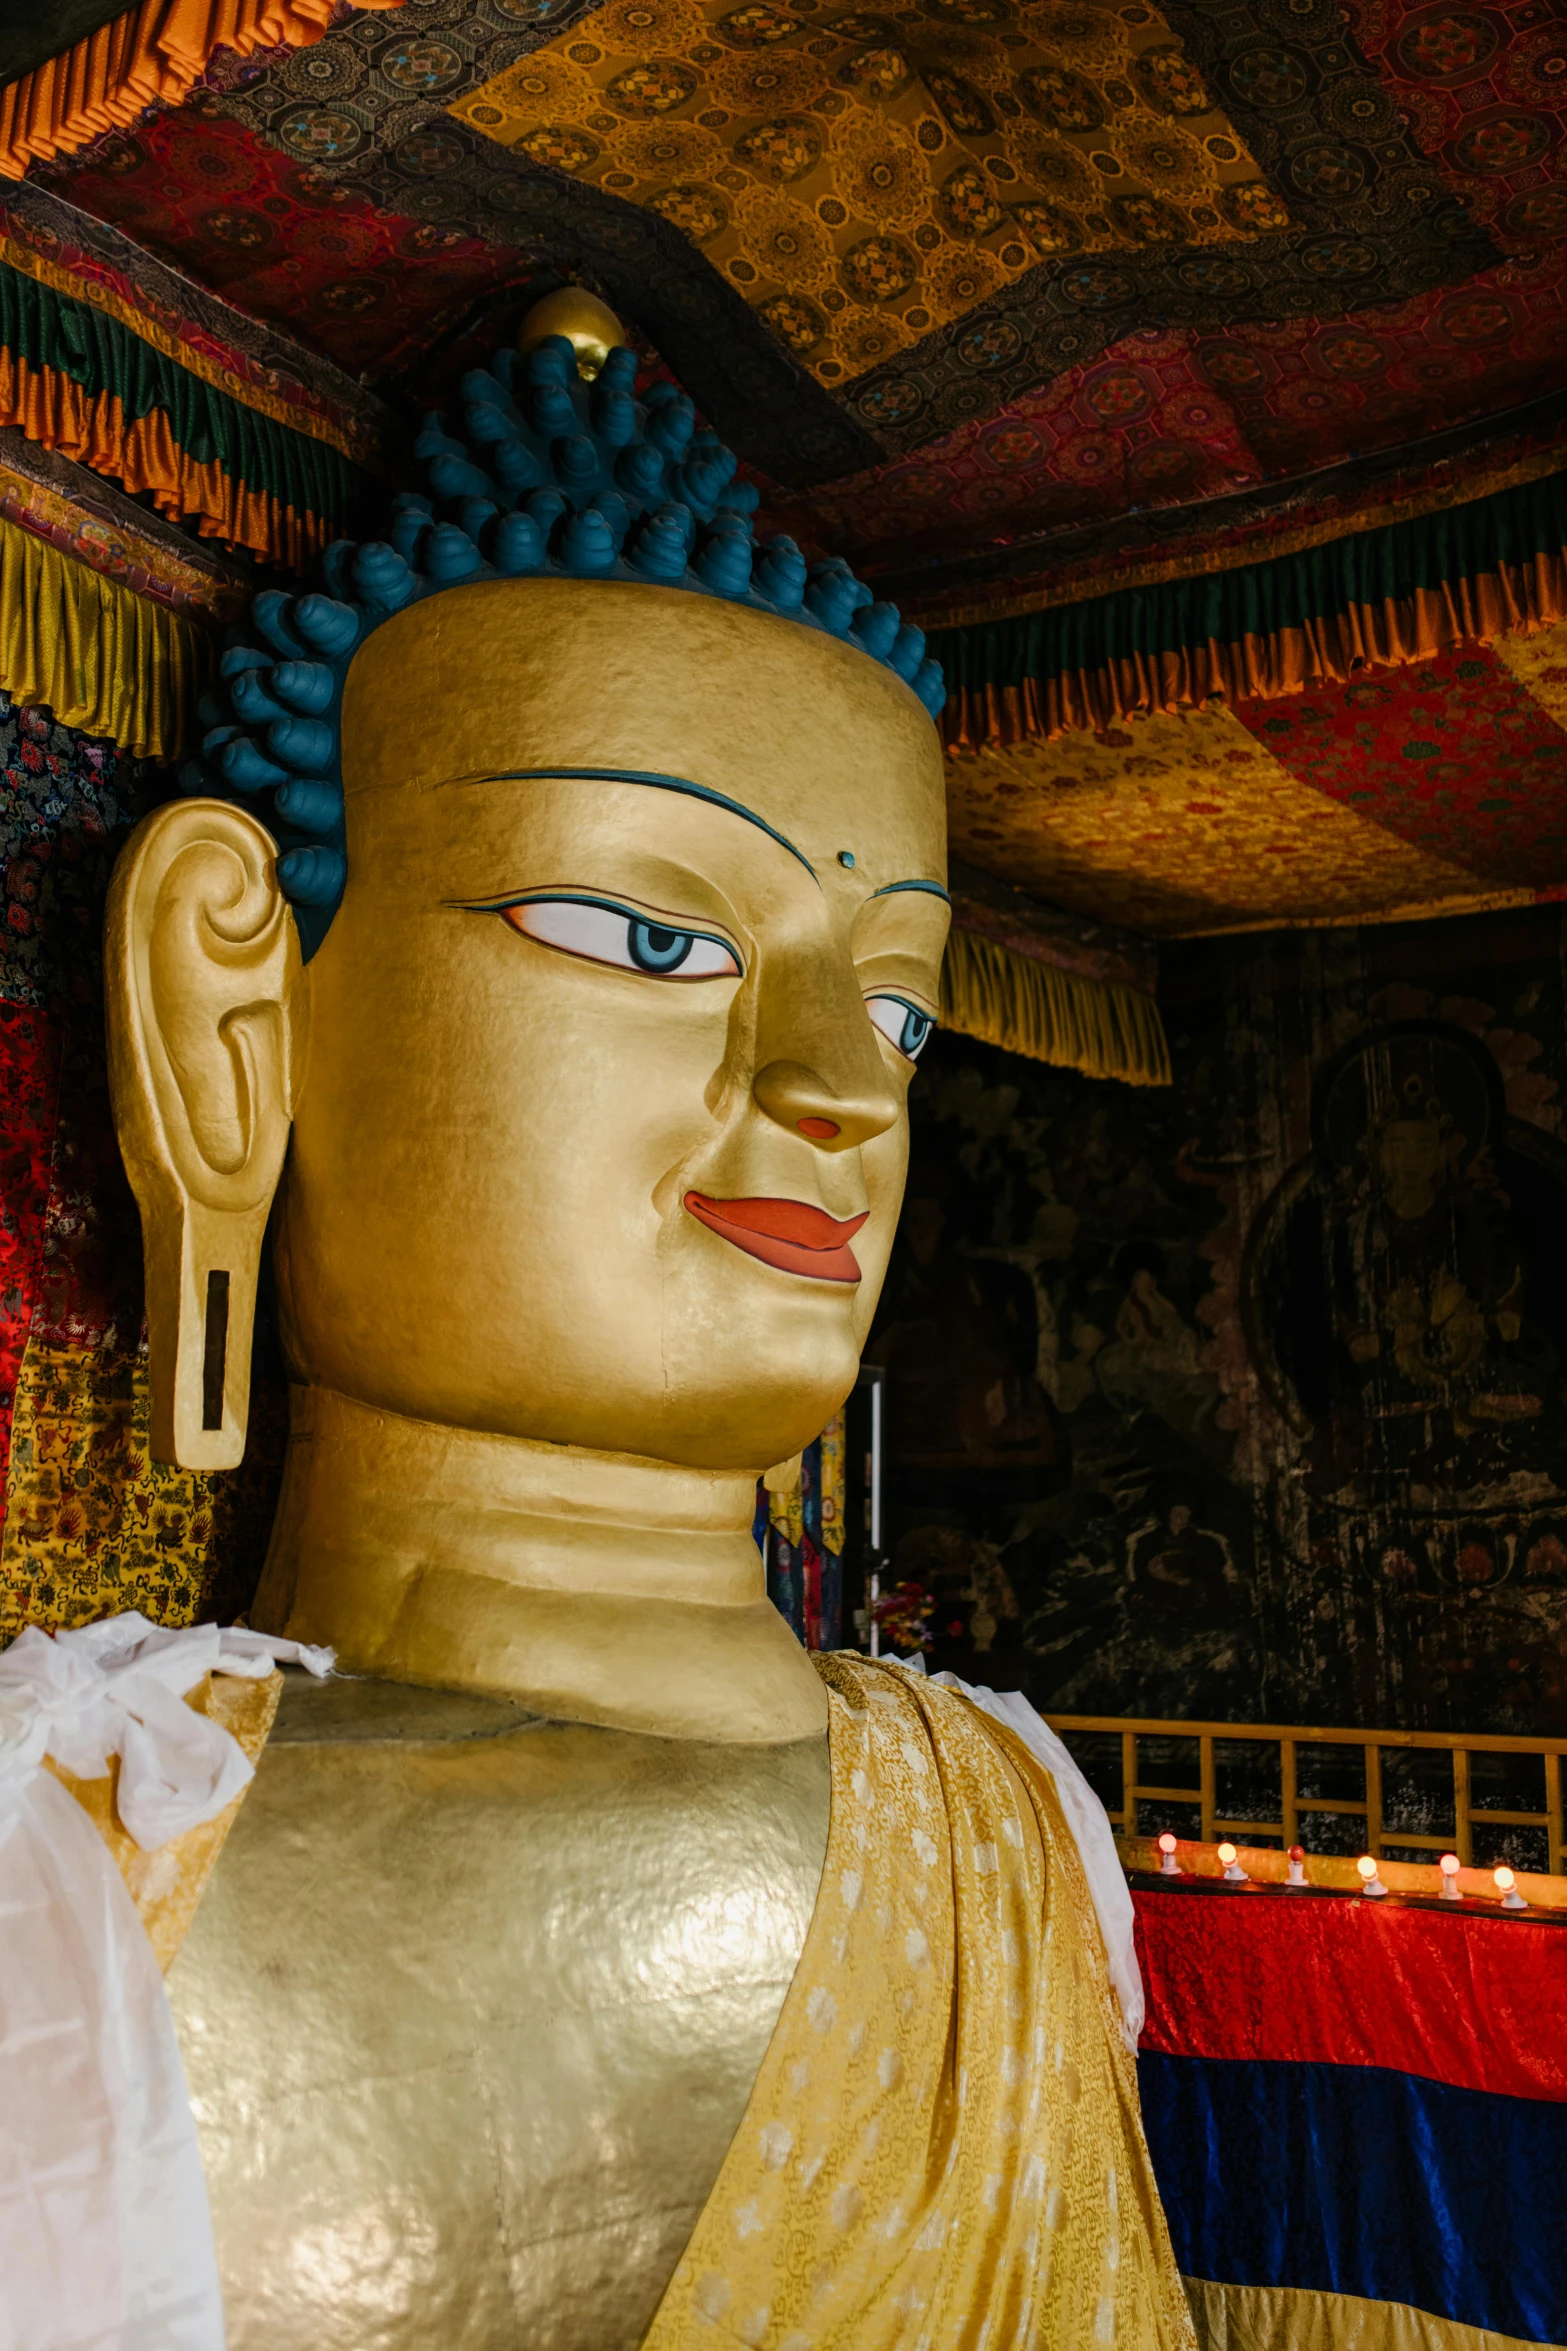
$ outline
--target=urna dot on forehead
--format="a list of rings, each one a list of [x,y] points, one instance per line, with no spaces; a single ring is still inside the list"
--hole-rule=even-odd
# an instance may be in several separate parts
[[[832,555],[810,564],[787,535],[758,541],[752,526],[760,495],[716,433],[698,428],[692,400],[667,380],[636,396],[637,359],[610,310],[578,289],[566,289],[534,306],[516,342],[461,377],[462,415],[430,413],[413,447],[425,487],[396,493],[385,539],[334,542],[321,559],[326,593],[260,592],[221,658],[219,689],[201,701],[202,752],[180,771],[185,792],[236,798],[257,807],[279,842],[278,882],[294,908],[306,959],[319,947],[347,884],[347,862],[339,721],[344,682],[356,651],[379,626],[419,600],[485,579],[568,579],[639,583],[720,599],[842,639],[904,680],[934,719],[946,698],[941,666],[926,656],[924,635]]]

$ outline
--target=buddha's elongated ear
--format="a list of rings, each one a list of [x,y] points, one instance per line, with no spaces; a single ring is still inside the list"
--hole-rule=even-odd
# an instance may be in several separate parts
[[[108,901],[106,983],[111,1086],[119,1143],[142,1219],[151,1363],[153,1458],[201,1471],[234,1467],[244,1456],[254,1307],[263,1236],[287,1148],[302,992],[296,929],[275,877],[276,844],[258,823],[228,802],[187,798],[158,810],[138,827],[118,860]]]

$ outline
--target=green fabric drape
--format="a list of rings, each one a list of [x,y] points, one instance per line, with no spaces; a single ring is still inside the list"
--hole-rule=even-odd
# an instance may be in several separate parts
[[[1450,584],[1526,567],[1567,550],[1567,478],[1565,471],[1439,512],[1347,536],[1324,545],[1254,565],[1123,591],[1002,621],[931,632],[928,648],[945,666],[949,689],[957,693],[1021,686],[1030,680],[1104,669],[1118,662],[1297,631],[1355,608],[1405,602]]]
[[[199,464],[217,463],[225,475],[300,512],[346,522],[357,499],[360,479],[355,468],[331,446],[274,422],[185,370],[113,319],[0,262],[0,345],[32,367],[67,377],[85,393],[118,398],[128,425],[157,409],[166,415],[176,443]]]

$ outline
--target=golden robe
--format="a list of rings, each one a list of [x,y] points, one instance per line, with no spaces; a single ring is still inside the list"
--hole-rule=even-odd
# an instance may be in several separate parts
[[[1087,1881],[1048,1772],[967,1699],[896,1667],[841,1653],[818,1660],[830,1696],[831,1819],[824,1875],[804,1950],[738,2133],[642,2351],[705,2351],[725,2343],[756,2351],[1086,2351],[1091,2344],[1169,2351],[1195,2343],[1142,2131],[1133,2063],[1126,2051]]]

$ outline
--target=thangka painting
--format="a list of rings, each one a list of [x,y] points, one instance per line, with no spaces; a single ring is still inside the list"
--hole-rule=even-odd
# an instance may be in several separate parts
[[[1176,1076],[1164,1091],[1095,1083],[945,1037],[921,1065],[907,1206],[871,1351],[889,1373],[891,1573],[930,1592],[931,1661],[991,1682],[1018,1679],[1053,1712],[1554,1733],[1567,1725],[1567,1216],[1561,915],[1538,913],[1180,946],[1167,950],[1161,992]]]

